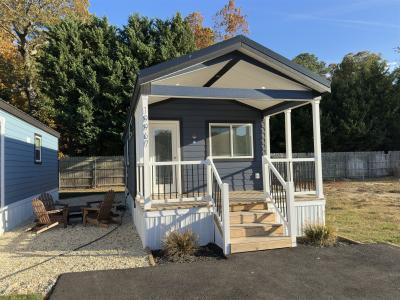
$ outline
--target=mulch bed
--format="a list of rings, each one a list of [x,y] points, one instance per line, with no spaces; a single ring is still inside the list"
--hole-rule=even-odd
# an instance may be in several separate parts
[[[325,247],[343,247],[351,245],[358,244],[358,242],[352,241],[342,237],[338,237],[335,244],[330,246],[322,246],[316,245],[310,242],[307,238],[303,237],[298,237],[297,240],[297,246],[310,247],[320,247],[318,248]]]
[[[200,246],[196,252],[192,255],[183,256],[179,257],[170,257],[166,256],[163,250],[152,250],[152,254],[157,265],[163,264],[176,263],[187,263],[200,262],[217,260],[226,259],[223,253],[221,248],[216,245],[212,243],[210,243],[204,246]]]

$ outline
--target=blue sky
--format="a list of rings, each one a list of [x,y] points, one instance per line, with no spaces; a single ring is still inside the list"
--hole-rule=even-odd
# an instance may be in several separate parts
[[[339,62],[346,53],[367,50],[380,53],[390,63],[400,63],[400,54],[395,52],[394,48],[400,45],[400,0],[273,0],[236,0],[237,6],[241,7],[248,19],[250,30],[249,37],[269,48],[291,59],[300,52],[311,52],[328,63]],[[178,11],[184,16],[194,11],[198,11],[202,13],[208,26],[212,26],[212,16],[229,0],[91,0],[90,11],[98,16],[106,16],[113,25],[121,26],[125,24],[129,15],[135,13],[150,17],[168,18]]]

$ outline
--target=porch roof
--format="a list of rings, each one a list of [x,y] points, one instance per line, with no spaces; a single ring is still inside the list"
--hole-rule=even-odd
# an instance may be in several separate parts
[[[330,92],[330,81],[316,74],[267,48],[241,35],[194,52],[144,69],[139,72],[130,109],[129,116],[133,114],[140,95],[149,95],[148,105],[173,98],[228,99],[237,101],[262,111],[266,114],[272,114],[286,109],[300,106],[308,103],[324,93]]]

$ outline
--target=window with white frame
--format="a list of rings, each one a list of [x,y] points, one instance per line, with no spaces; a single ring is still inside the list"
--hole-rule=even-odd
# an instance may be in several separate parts
[[[210,151],[211,156],[215,158],[253,158],[253,125],[246,123],[209,123]]]
[[[42,138],[39,134],[35,134],[34,137],[34,159],[35,163],[42,163]]]

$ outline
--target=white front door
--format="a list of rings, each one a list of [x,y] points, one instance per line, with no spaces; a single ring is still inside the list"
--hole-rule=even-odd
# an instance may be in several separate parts
[[[150,162],[154,163],[157,162],[172,162],[181,160],[179,151],[180,147],[179,140],[179,121],[149,121],[150,137]],[[153,165],[151,168],[152,193],[156,198],[162,199],[174,197],[178,195],[180,187],[179,188],[180,169],[179,165]]]

